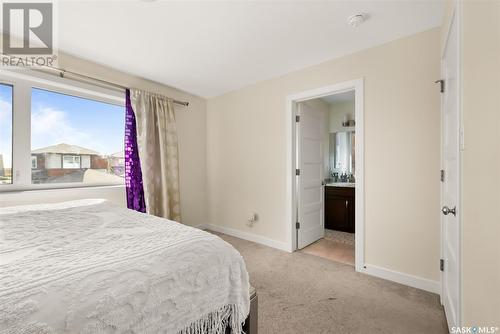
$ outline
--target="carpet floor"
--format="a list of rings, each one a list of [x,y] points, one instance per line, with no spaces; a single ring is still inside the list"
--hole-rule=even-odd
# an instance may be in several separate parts
[[[236,248],[244,256],[251,283],[257,290],[259,301],[259,334],[279,333],[284,334],[359,333],[431,334],[448,333],[444,312],[437,295],[355,272],[352,266],[334,262],[323,258],[298,252],[289,253],[222,234],[217,234]]]

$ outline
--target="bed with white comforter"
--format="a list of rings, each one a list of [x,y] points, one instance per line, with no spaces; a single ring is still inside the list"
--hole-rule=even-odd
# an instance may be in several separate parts
[[[174,222],[119,207],[103,200],[83,200],[53,204],[0,208],[0,333],[223,333],[226,326],[231,326],[234,333],[242,333],[241,326],[249,312],[249,281],[243,258],[233,247],[215,235]]]

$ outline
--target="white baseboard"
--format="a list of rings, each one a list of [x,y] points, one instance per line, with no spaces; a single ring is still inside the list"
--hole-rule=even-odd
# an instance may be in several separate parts
[[[441,290],[440,282],[427,279],[395,271],[372,265],[365,264],[365,268],[363,268],[360,272],[398,283],[408,286],[427,291],[438,294],[440,294]]]
[[[207,225],[209,224],[198,224],[200,225],[193,226],[191,226],[202,230],[206,230],[207,229]]]
[[[245,232],[235,229],[218,225],[210,224],[204,224],[198,226],[204,226],[203,230],[204,229],[212,230],[212,231],[225,234],[242,239],[260,244],[288,252],[290,252],[289,246],[287,243],[271,239],[254,234],[253,233]]]
[[[401,284],[430,292],[440,294],[440,282],[427,279],[399,272],[376,266],[367,264],[360,272],[369,275],[395,282]],[[194,227],[205,230],[206,229],[225,234],[235,237],[267,246],[288,252],[290,252],[289,246],[287,243],[278,241],[250,233],[231,228],[213,224],[201,224]]]

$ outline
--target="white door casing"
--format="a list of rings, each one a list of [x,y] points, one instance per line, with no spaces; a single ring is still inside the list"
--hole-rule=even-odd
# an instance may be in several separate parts
[[[461,320],[460,299],[461,281],[460,277],[461,269],[461,258],[460,197],[460,130],[461,126],[460,99],[460,89],[459,32],[459,25],[457,11],[455,10],[450,24],[446,41],[443,52],[441,65],[442,77],[444,81],[444,91],[442,95],[442,125],[442,161],[443,179],[441,191],[442,211],[441,229],[442,233],[442,257],[443,263],[441,300],[444,307],[449,328],[460,326]]]
[[[285,214],[287,223],[286,225],[289,237],[287,241],[289,251],[292,252],[298,249],[297,238],[296,223],[298,220],[298,202],[299,190],[295,173],[297,166],[297,145],[298,139],[297,126],[295,120],[298,103],[313,99],[324,97],[353,90],[355,91],[355,122],[356,140],[355,144],[356,156],[356,172],[355,215],[355,270],[359,272],[366,272],[365,261],[365,216],[364,157],[364,78],[360,78],[343,82],[327,86],[312,89],[300,92],[287,96],[286,100],[285,121],[287,131],[286,136],[286,199]]]
[[[298,104],[298,113],[300,116],[300,120],[297,124],[298,143],[297,148],[297,165],[300,170],[300,175],[297,175],[297,182],[299,191],[298,202],[298,219],[300,227],[297,231],[298,249],[302,248],[324,237],[324,158],[323,143],[325,115],[323,111],[311,107],[305,102]]]

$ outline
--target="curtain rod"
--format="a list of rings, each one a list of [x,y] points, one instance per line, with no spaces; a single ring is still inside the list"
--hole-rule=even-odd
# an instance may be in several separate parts
[[[104,85],[113,87],[120,90],[124,90],[128,89],[128,87],[109,81],[104,80],[86,75],[68,70],[46,65],[41,65],[40,67],[47,70],[58,72],[58,76],[64,79],[66,75],[74,76],[75,77],[85,79],[83,80],[77,80],[81,82],[85,82],[92,81],[97,82]],[[171,99],[173,103],[184,106],[188,106],[190,102],[175,100],[177,99]],[[18,57],[9,55],[1,53],[1,56],[11,58],[20,58]],[[31,70],[42,71],[44,70],[38,69],[33,69]]]

